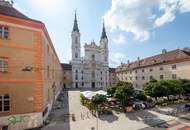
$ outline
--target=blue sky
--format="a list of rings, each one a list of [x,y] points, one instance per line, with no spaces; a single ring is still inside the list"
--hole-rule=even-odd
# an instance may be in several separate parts
[[[70,35],[72,30],[74,18],[74,11],[77,10],[78,23],[81,34],[81,44],[88,43],[94,40],[97,44],[99,42],[102,29],[102,23],[104,18],[106,26],[109,42],[110,66],[117,66],[122,62],[126,64],[127,60],[134,61],[138,57],[143,58],[160,53],[162,49],[172,50],[173,49],[187,47],[190,45],[190,0],[115,0],[23,0],[14,0],[15,4],[14,6],[28,16],[28,17],[43,21],[45,23],[61,62],[69,62],[71,53],[71,37]]]

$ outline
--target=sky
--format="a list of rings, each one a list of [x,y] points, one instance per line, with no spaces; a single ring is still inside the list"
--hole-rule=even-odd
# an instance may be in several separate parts
[[[61,62],[68,63],[71,59],[71,35],[74,19],[74,13],[76,9],[78,21],[81,36],[82,54],[84,54],[83,46],[85,43],[89,43],[94,40],[98,44],[99,44],[102,28],[103,21],[105,21],[106,28],[109,41],[109,61],[110,67],[115,67],[123,63],[127,63],[128,60],[135,61],[137,57],[144,58],[161,53],[162,49],[172,50],[179,48],[190,47],[190,0],[14,0],[14,7],[16,8],[29,17],[35,19],[39,20],[44,22],[49,33]]]

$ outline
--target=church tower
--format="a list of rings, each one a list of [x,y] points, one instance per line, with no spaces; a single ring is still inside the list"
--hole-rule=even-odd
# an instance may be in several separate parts
[[[78,26],[76,13],[75,11],[75,16],[73,28],[71,36],[72,40],[72,48],[71,46],[72,52],[72,61],[79,60],[81,57],[81,52],[80,37],[80,32]]]
[[[103,56],[102,59],[107,66],[108,64],[108,59],[109,61],[108,57],[109,53],[108,55],[109,51],[108,53],[108,40],[105,27],[104,23],[103,22],[103,27],[100,41],[100,46],[103,54],[101,55]]]

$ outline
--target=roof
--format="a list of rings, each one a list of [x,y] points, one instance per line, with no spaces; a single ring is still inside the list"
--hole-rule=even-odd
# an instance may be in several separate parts
[[[115,72],[116,68],[109,68],[109,72]]]
[[[75,12],[75,17],[74,21],[73,32],[79,32],[79,30],[78,26],[76,13]]]
[[[102,32],[101,39],[107,38],[107,36],[104,23],[103,22],[103,27]]]
[[[121,66],[117,67],[116,71],[118,72],[120,71],[131,70],[141,68],[147,67],[155,65],[164,64],[173,62],[176,63],[183,60],[190,60],[190,49],[188,48],[184,48],[186,49],[177,49],[172,51],[166,52],[164,52],[161,54],[146,58],[140,60],[140,59],[136,61],[126,64],[122,64]]]
[[[0,14],[3,15],[9,16],[22,19],[27,20],[33,21],[36,22],[43,23],[41,21],[35,20],[30,18],[26,16],[16,9],[14,7],[10,6],[0,5]]]
[[[72,68],[72,65],[70,64],[65,63],[61,63],[61,65],[64,71],[65,70],[70,70],[71,72]]]

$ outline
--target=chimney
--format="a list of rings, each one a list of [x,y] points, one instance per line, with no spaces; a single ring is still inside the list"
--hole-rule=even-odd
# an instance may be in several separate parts
[[[130,60],[128,60],[127,63],[130,64]]]
[[[162,49],[162,54],[168,53],[167,52],[167,50],[166,49]]]

